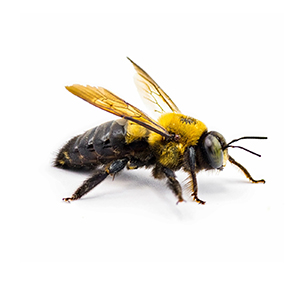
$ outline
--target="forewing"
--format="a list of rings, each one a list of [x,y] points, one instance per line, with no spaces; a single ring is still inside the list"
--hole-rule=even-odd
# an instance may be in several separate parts
[[[123,100],[109,91],[101,87],[84,86],[77,84],[70,86],[66,86],[66,90],[95,106],[122,118],[130,120],[144,127],[161,135],[166,137],[170,137],[170,134],[161,126],[155,121],[140,110],[132,105]]]
[[[171,99],[159,86],[147,73],[130,59],[128,58],[134,67],[137,72],[134,79],[139,93],[141,97],[149,103],[149,102],[153,105],[156,112],[162,113],[167,112],[166,109],[176,113],[180,113],[180,111],[173,101]]]

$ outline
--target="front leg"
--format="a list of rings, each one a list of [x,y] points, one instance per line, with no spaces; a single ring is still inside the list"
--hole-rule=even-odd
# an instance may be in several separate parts
[[[228,156],[230,163],[231,163],[237,166],[245,175],[249,180],[250,182],[255,183],[265,183],[265,180],[263,179],[257,180],[253,179],[253,178],[250,174],[245,167],[244,167],[239,163],[236,161],[230,156]]]
[[[189,182],[192,192],[191,196],[193,197],[193,200],[200,204],[204,205],[205,203],[206,202],[200,199],[199,199],[197,194],[198,192],[197,180],[196,175],[196,155],[194,147],[189,147],[187,150],[187,164],[188,162],[187,170],[189,173],[190,182]]]

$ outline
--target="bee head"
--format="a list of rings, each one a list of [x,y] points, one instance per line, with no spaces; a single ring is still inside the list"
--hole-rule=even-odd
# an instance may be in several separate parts
[[[260,155],[250,150],[240,146],[232,145],[234,143],[241,140],[248,139],[267,139],[266,137],[256,136],[244,136],[240,138],[232,140],[231,142],[227,144],[223,135],[218,132],[214,131],[210,131],[204,135],[200,141],[200,147],[201,147],[205,162],[207,163],[206,169],[217,169],[221,170],[225,167],[228,156],[228,148],[238,148],[260,157]]]
[[[221,134],[215,131],[210,131],[204,136],[203,141],[201,146],[206,162],[209,164],[210,168],[216,169],[220,169],[221,170],[225,165],[227,158],[226,140],[225,139]]]
[[[228,143],[226,143],[225,138],[219,133],[215,131],[212,131],[205,134],[200,140],[199,144],[203,155],[204,161],[209,165],[204,168],[209,169],[217,169],[222,170],[225,165],[228,158],[228,148],[238,148],[260,157],[260,155],[243,147],[239,146],[233,145],[232,144],[240,140],[245,139],[267,139],[267,137],[246,136],[241,138],[235,139]]]

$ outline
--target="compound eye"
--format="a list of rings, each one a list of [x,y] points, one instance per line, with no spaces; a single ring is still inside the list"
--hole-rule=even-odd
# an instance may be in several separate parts
[[[210,134],[209,134],[205,137],[204,142],[204,147],[208,161],[211,167],[216,169],[221,167],[223,164],[223,154],[222,147],[219,141],[214,135]]]

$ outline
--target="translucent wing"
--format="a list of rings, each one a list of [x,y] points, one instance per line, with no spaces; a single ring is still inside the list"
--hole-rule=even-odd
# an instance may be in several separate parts
[[[171,137],[171,135],[161,126],[155,121],[140,110],[132,105],[126,102],[109,91],[101,87],[84,86],[77,84],[70,86],[66,86],[66,89],[70,92],[84,100],[95,106],[113,114],[125,119],[130,120],[140,125],[165,137]]]
[[[135,77],[135,83],[137,87],[139,93],[142,98],[146,100],[146,104],[150,102],[155,108],[155,112],[163,113],[170,109],[174,112],[180,113],[180,111],[173,101],[171,99],[159,86],[145,71],[136,64],[129,58],[128,58],[133,65],[137,73]]]

